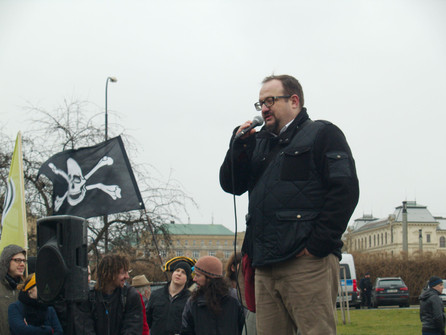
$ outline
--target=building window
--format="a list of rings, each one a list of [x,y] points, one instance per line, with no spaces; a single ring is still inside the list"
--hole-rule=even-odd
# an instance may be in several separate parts
[[[188,246],[188,240],[184,240],[184,245],[187,246]]]
[[[228,241],[226,239],[224,245],[227,246],[228,246]]]
[[[203,239],[201,242],[201,246],[204,247],[205,243]]]
[[[196,246],[196,241],[194,239],[192,244],[194,245],[192,246]]]
[[[209,241],[208,245],[211,246],[212,246],[212,240],[209,240]]]
[[[387,232],[385,232],[385,243],[387,246]]]
[[[426,234],[427,243],[430,243],[431,241],[431,234]]]
[[[161,249],[160,254],[162,257],[166,257],[167,255],[167,254],[166,250],[162,250]]]
[[[214,251],[209,251],[209,256],[214,256],[215,257],[216,256],[216,252]]]
[[[441,236],[439,240],[440,248],[445,248],[446,246],[446,238],[443,236]]]
[[[177,240],[176,243],[177,246],[180,246],[181,245],[180,240]]]
[[[383,237],[383,233],[381,233],[381,245],[385,244],[384,243]]]
[[[176,250],[176,257],[184,256],[183,255],[183,251],[181,250]]]
[[[200,252],[198,250],[194,250],[192,253],[192,257],[198,259],[200,256]]]
[[[216,244],[217,247],[220,246],[220,240],[219,242],[217,239]]]
[[[224,251],[224,258],[227,259],[230,257],[231,253],[230,251]]]
[[[369,248],[371,248],[371,236],[369,236]]]

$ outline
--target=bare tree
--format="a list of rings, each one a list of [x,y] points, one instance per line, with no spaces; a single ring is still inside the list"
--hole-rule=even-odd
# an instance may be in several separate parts
[[[189,204],[196,205],[192,198],[184,192],[181,184],[170,175],[166,181],[153,176],[158,174],[154,166],[145,166],[131,159],[137,156],[137,147],[134,140],[116,125],[111,124],[109,132],[114,136],[121,135],[125,143],[130,161],[144,201],[146,211],[134,211],[110,215],[106,225],[98,218],[88,219],[89,239],[90,243],[89,250],[97,250],[103,248],[104,234],[107,229],[112,250],[128,251],[137,246],[146,255],[146,259],[154,259],[149,256],[155,253],[152,231],[158,236],[165,240],[164,246],[170,246],[170,239],[162,224],[178,219],[177,215],[182,212],[187,213],[186,206]],[[63,104],[50,112],[38,107],[31,105],[27,107],[29,114],[35,116],[32,122],[31,130],[23,134],[23,147],[26,203],[29,214],[38,217],[48,216],[52,214],[52,184],[46,177],[37,175],[40,167],[48,158],[57,153],[65,150],[96,145],[104,140],[104,126],[100,117],[104,114],[99,108],[88,102],[82,101],[70,101],[64,100]],[[13,140],[7,140],[5,136],[0,136],[0,180],[5,181],[8,175],[13,145]],[[2,182],[0,186],[0,191],[3,196],[6,183]]]

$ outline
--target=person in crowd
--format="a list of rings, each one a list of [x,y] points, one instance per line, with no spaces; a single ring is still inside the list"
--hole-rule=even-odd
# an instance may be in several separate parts
[[[364,307],[371,308],[371,303],[372,283],[370,277],[370,273],[366,272],[364,277],[360,280],[360,282],[359,286],[361,294],[362,304]]]
[[[230,289],[231,295],[237,298],[241,303],[244,310],[245,316],[245,324],[243,329],[242,334],[255,335],[257,334],[256,329],[256,317],[255,310],[250,310],[247,305],[245,299],[245,295],[244,272],[241,266],[242,260],[242,255],[240,251],[236,253],[232,253],[227,262],[225,268],[225,277],[230,284]]]
[[[165,286],[151,293],[147,313],[147,319],[149,326],[151,335],[172,335],[179,334],[181,329],[182,315],[184,307],[190,295],[188,288],[188,284],[191,278],[191,267],[186,261],[179,261],[172,267],[173,271],[171,279]]]
[[[148,335],[149,333],[149,329],[147,321],[147,314],[146,312],[148,308],[148,299],[150,295],[150,283],[147,279],[145,275],[138,275],[132,278],[132,286],[135,287],[140,295],[143,311],[143,335]]]
[[[63,331],[54,308],[44,304],[37,299],[37,290],[35,274],[31,274],[26,279],[24,283],[18,285],[19,294],[18,295],[18,300],[10,305],[8,311],[8,318],[11,335],[62,335]]]
[[[432,276],[429,280],[427,290],[423,291],[419,298],[420,302],[420,319],[422,323],[422,335],[445,335],[445,317],[443,303],[439,296],[443,291],[443,280],[437,276]]]
[[[191,297],[187,302],[183,312],[182,321],[181,335],[215,335],[219,334],[232,335],[241,335],[244,322],[244,313],[239,301],[230,294],[229,286],[223,275],[223,264],[218,258],[211,256],[204,256],[197,261],[194,267],[194,271],[195,275],[193,280],[197,285],[197,289],[193,292]]]
[[[148,304],[151,292],[150,282],[149,282],[144,274],[142,275],[138,275],[132,278],[132,286],[135,287],[142,296],[146,310],[148,309]]]
[[[22,280],[26,265],[26,252],[22,247],[12,244],[5,247],[2,252],[0,258],[0,335],[9,335],[10,333],[8,321],[8,309],[10,304],[16,301],[18,297],[17,286]]]
[[[327,121],[311,121],[305,107],[302,87],[298,80],[288,75],[272,75],[263,80],[259,95],[259,101],[254,104],[257,111],[261,112],[265,125],[259,132],[249,127],[253,124],[250,120],[235,129],[225,158],[220,170],[220,183],[224,191],[237,195],[249,192],[249,207],[247,217],[247,226],[242,252],[248,256],[255,271],[254,279],[257,329],[258,334],[294,334],[299,330],[302,335],[312,334],[335,335],[336,331],[335,306],[339,280],[339,260],[341,256],[342,235],[358,201],[359,189],[354,160],[344,135],[339,128]]]
[[[75,329],[77,334],[91,335],[95,334],[120,335],[141,335],[143,328],[143,315],[141,299],[137,290],[125,283],[129,278],[129,261],[127,257],[120,255],[106,255],[100,262],[98,268],[96,287],[90,292],[88,301],[79,304],[76,308],[76,312],[74,317]]]

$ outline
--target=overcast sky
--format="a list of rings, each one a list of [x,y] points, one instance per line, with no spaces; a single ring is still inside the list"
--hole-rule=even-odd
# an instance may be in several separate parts
[[[19,129],[25,134],[31,117],[22,109],[29,102],[51,111],[66,99],[88,100],[100,107],[104,107],[105,83],[107,76],[116,76],[119,81],[108,86],[108,103],[111,123],[118,123],[133,135],[140,147],[139,163],[153,164],[165,180],[171,174],[198,203],[199,209],[188,207],[191,223],[217,223],[234,230],[232,197],[221,190],[218,179],[219,168],[225,155],[233,128],[256,115],[253,104],[258,98],[261,80],[272,73],[293,75],[301,81],[305,96],[305,104],[312,119],[326,119],[338,125],[344,132],[353,152],[360,182],[360,201],[351,220],[370,213],[379,218],[386,217],[404,200],[414,200],[427,206],[433,215],[446,215],[446,131],[446,0],[339,0],[335,1],[193,0],[143,0],[88,1],[0,0],[0,113],[2,129],[13,138]],[[237,199],[239,230],[243,230],[248,198],[245,194]],[[187,215],[181,214],[183,224],[188,222]]]

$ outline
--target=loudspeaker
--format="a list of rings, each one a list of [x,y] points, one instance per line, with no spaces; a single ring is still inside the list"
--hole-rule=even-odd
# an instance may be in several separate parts
[[[88,279],[87,238],[87,221],[83,218],[72,216],[64,215],[62,216],[54,216],[43,218],[37,221],[37,243],[38,251],[36,265],[36,281],[39,297],[43,302],[48,303],[52,302],[61,297],[70,302],[76,302],[88,299]]]

